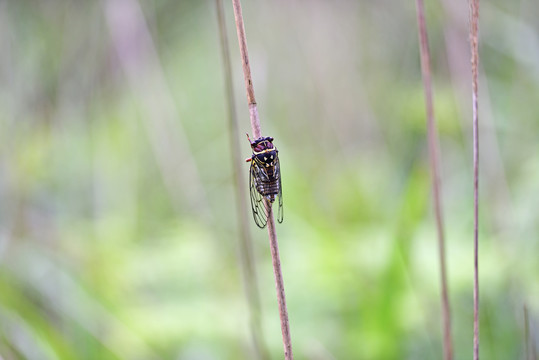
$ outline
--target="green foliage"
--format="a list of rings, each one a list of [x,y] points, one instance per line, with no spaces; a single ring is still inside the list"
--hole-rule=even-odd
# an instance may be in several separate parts
[[[10,359],[253,359],[247,306],[238,253],[238,231],[222,69],[214,3],[197,1],[118,2],[141,8],[154,47],[145,52],[130,54],[138,76],[130,78],[111,34],[113,28],[129,31],[127,24],[109,24],[107,12],[116,1],[76,2],[57,0],[45,2],[9,1],[0,4],[0,185],[0,358]],[[277,229],[296,359],[413,359],[441,357],[441,327],[438,253],[431,205],[424,105],[413,3],[315,1],[311,2],[244,2],[244,13],[253,75],[264,135],[275,137],[282,165],[285,220]],[[485,4],[481,57],[485,80],[480,84],[481,158],[481,354],[488,359],[523,359],[522,303],[527,303],[536,330],[539,311],[537,224],[537,100],[539,85],[532,20],[525,15],[537,9],[537,4],[525,1],[513,7],[499,1]],[[456,359],[468,359],[472,349],[472,200],[470,88],[466,30],[467,10],[434,6],[427,11],[433,60],[435,113],[441,141],[443,209],[445,214],[449,283]],[[251,224],[261,297],[264,332],[273,360],[283,356],[271,262],[266,234]],[[250,128],[231,8],[226,4],[242,152],[248,158],[250,150],[244,135]],[[449,28],[461,35],[456,46],[445,37]],[[154,49],[159,62],[148,62]],[[247,163],[241,176],[247,181]]]

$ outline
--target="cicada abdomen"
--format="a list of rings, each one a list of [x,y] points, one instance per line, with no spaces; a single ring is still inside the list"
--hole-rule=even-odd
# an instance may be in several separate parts
[[[283,218],[283,210],[282,189],[279,158],[278,151],[273,144],[273,138],[269,137],[262,137],[251,142],[247,134],[253,152],[251,158],[246,160],[251,162],[250,173],[250,196],[253,215],[256,225],[262,229],[266,226],[270,208],[277,197],[279,206],[277,217],[278,222],[282,224]]]

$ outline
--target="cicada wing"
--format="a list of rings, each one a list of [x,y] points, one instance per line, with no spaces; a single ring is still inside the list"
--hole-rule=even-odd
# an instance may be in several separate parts
[[[264,201],[264,197],[259,193],[256,187],[256,183],[260,177],[260,169],[257,163],[253,160],[250,167],[250,194],[251,206],[254,220],[256,224],[259,228],[263,228],[267,225],[268,211],[266,201]]]
[[[275,167],[276,165],[276,169],[278,178],[278,186],[279,190],[278,194],[279,206],[277,217],[277,221],[280,223],[284,222],[283,221],[283,207],[282,186],[279,157],[277,157]]]

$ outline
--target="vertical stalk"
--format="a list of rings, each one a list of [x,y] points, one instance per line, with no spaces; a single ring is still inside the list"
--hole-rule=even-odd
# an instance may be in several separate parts
[[[284,350],[286,360],[292,360],[293,358],[288,316],[286,302],[283,278],[281,269],[279,251],[275,229],[275,225],[272,207],[268,200],[265,198],[266,205],[269,210],[268,215],[268,221],[267,225],[270,242],[270,246],[276,286],[281,327]]]
[[[471,56],[472,78],[472,99],[473,121],[473,177],[474,199],[474,286],[473,290],[474,308],[474,313],[473,326],[474,330],[473,343],[473,360],[479,360],[479,294],[478,271],[478,178],[479,156],[479,141],[478,118],[478,65],[479,61],[478,50],[478,30],[479,8],[479,0],[470,0],[470,34]]]
[[[289,360],[293,359],[291,340],[283,280],[280,261],[274,218],[271,203],[265,199],[265,206],[269,209],[267,225],[275,279],[282,335],[284,349],[285,359]],[[251,75],[246,39],[240,0],[232,0],[234,11],[237,32],[244,75],[252,132],[255,139],[261,137],[260,123]]]
[[[531,355],[529,343],[529,319],[528,312],[526,304],[524,304],[523,307],[524,324],[525,350],[525,360],[532,360]]]
[[[529,316],[528,309],[525,303],[523,306],[524,325],[525,347],[525,360],[537,360],[537,352],[535,346],[533,333],[530,331]]]
[[[261,137],[260,123],[254,91],[247,48],[245,30],[243,20],[241,5],[240,0],[232,0],[234,9],[237,33],[239,44],[245,83],[247,94],[247,98],[250,115],[251,126],[254,139]]]
[[[242,171],[241,151],[238,141],[238,135],[237,116],[234,96],[231,65],[228,41],[224,11],[223,0],[216,0],[217,13],[225,79],[225,91],[227,95],[229,132],[233,161],[233,172],[235,187],[236,205],[238,209],[238,228],[240,232],[240,254],[244,278],[245,288],[250,315],[250,326],[256,353],[258,359],[268,360],[269,356],[267,348],[264,342],[264,338],[261,323],[261,313],[260,296],[258,291],[257,274],[253,253],[252,238],[249,231],[248,216],[248,210],[246,204],[246,200],[243,189],[246,189],[244,179],[239,175]]]
[[[442,212],[441,207],[440,182],[438,152],[439,144],[434,117],[434,110],[432,96],[431,74],[430,63],[430,55],[427,32],[425,21],[423,0],[416,0],[416,4],[420,49],[421,65],[425,99],[427,118],[427,132],[430,160],[433,203],[436,222],[438,240],[441,281],[441,297],[442,307],[443,329],[444,360],[452,360],[453,356],[451,328],[450,307],[449,302],[446,269],[445,243]]]

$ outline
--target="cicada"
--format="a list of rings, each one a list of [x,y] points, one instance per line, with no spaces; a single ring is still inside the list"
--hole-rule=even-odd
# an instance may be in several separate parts
[[[252,156],[245,161],[251,162],[250,171],[250,197],[253,217],[257,226],[263,228],[266,226],[269,212],[274,201],[278,198],[279,207],[277,217],[278,222],[282,224],[283,218],[283,207],[281,177],[278,151],[273,144],[273,137],[261,137],[252,142],[247,134],[252,150]]]

